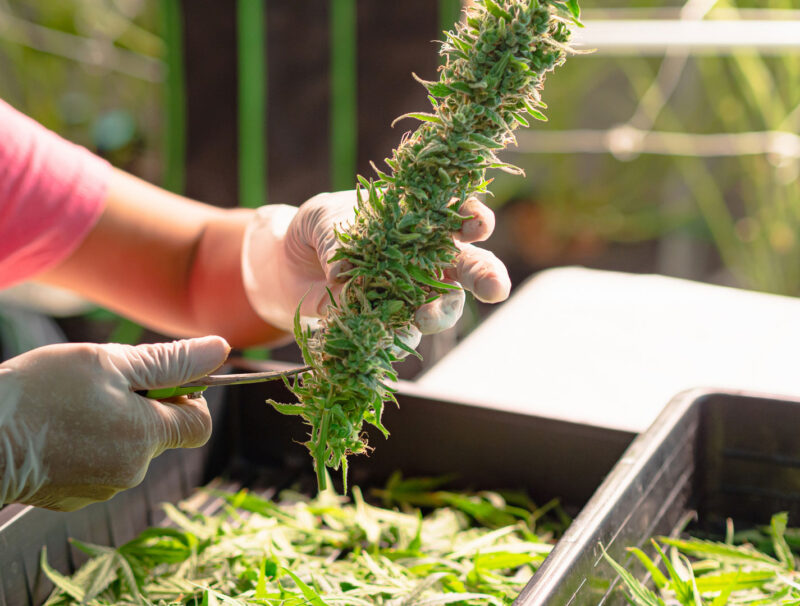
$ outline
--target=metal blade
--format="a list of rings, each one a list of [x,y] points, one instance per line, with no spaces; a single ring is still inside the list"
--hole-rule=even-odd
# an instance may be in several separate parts
[[[280,379],[286,377],[297,375],[310,370],[311,366],[304,366],[299,368],[286,371],[275,371],[218,375],[209,375],[185,384],[180,387],[200,387],[247,384],[257,383]]]

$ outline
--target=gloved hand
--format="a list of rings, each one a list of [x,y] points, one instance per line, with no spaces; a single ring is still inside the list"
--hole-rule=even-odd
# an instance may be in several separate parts
[[[220,336],[141,346],[81,344],[52,345],[33,350],[0,364],[0,503],[18,502],[64,511],[74,510],[92,502],[104,500],[141,482],[152,458],[170,448],[202,446],[211,434],[211,419],[204,398],[190,399],[184,396],[161,402],[136,395],[135,390],[174,386],[208,374],[224,363],[230,348]]]
[[[337,297],[345,281],[336,278],[343,269],[343,261],[327,262],[335,254],[338,243],[334,233],[334,227],[353,222],[357,194],[351,190],[316,195],[298,208],[285,205],[269,205],[259,208],[247,229],[243,245],[242,262],[243,279],[250,302],[261,317],[276,327],[291,331],[296,308],[302,298],[301,316],[306,320],[322,316],[329,301],[326,286]],[[459,214],[470,217],[453,236],[460,251],[454,266],[445,272],[445,280],[459,283],[483,302],[498,302],[508,298],[510,282],[506,268],[493,253],[476,247],[470,243],[487,239],[494,228],[494,216],[491,210],[474,197],[462,204]],[[439,332],[454,325],[462,313],[465,295],[463,290],[452,290],[416,311],[414,324],[424,334]],[[414,346],[420,340],[418,335],[409,339]]]

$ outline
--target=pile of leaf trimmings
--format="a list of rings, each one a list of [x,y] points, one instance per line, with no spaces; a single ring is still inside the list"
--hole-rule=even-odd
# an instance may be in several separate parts
[[[552,547],[553,531],[539,519],[544,510],[536,510],[523,496],[486,493],[419,492],[427,485],[404,479],[385,491],[383,497],[444,505],[424,516],[406,506],[403,511],[367,505],[354,487],[352,503],[326,490],[312,500],[286,492],[280,505],[247,492],[223,495],[229,505],[213,516],[166,506],[174,528],[151,528],[117,550],[73,542],[94,557],[69,579],[49,568],[43,551],[42,566],[56,586],[48,605],[75,603],[94,604],[253,604],[283,606],[435,605],[439,604],[486,605],[511,604]],[[476,516],[485,526],[476,528]]]
[[[800,605],[800,572],[796,571],[798,551],[800,547],[800,529],[787,529],[787,513],[780,513],[773,516],[769,527],[734,533],[732,524],[729,520],[725,540],[717,542],[697,538],[679,539],[660,537],[652,543],[661,560],[660,567],[639,548],[629,548],[649,573],[656,590],[652,590],[607,555],[605,556],[621,577],[629,602],[637,606],[719,606],[741,604],[756,606]]]
[[[497,159],[496,152],[514,141],[513,129],[528,124],[528,115],[542,120],[540,92],[545,74],[565,60],[569,35],[567,23],[578,18],[577,0],[477,0],[468,11],[465,22],[448,33],[440,51],[445,59],[438,82],[424,82],[434,112],[405,115],[424,121],[416,131],[406,134],[388,162],[390,175],[376,169],[377,180],[360,178],[358,214],[353,223],[337,235],[342,246],[335,259],[350,263],[349,281],[339,299],[330,307],[318,333],[303,332],[297,321],[294,334],[311,369],[293,388],[300,405],[272,404],[283,413],[301,415],[312,428],[307,446],[315,461],[320,489],[325,489],[325,466],[343,470],[346,491],[346,455],[365,452],[362,427],[364,420],[388,435],[380,420],[385,401],[395,401],[385,381],[395,378],[391,365],[396,359],[397,348],[407,349],[396,335],[411,324],[415,310],[453,286],[441,282],[443,269],[452,263],[457,253],[452,237],[464,219],[455,211],[471,194],[486,192],[485,170],[493,167],[520,174],[521,170]]]

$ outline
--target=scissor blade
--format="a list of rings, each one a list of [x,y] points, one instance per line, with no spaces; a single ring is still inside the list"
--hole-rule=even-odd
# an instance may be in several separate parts
[[[248,384],[257,383],[280,379],[284,377],[292,376],[306,372],[311,369],[310,365],[286,371],[275,371],[219,375],[209,375],[195,380],[181,386],[182,388]]]

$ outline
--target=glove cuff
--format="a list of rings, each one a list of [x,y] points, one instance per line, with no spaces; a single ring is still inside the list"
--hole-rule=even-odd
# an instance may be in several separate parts
[[[288,310],[282,303],[281,291],[282,287],[281,272],[285,263],[284,244],[289,225],[299,210],[294,206],[278,204],[259,207],[246,229],[242,247],[241,266],[243,281],[247,297],[252,307],[260,317],[270,324],[283,330],[292,331],[294,310]]]

